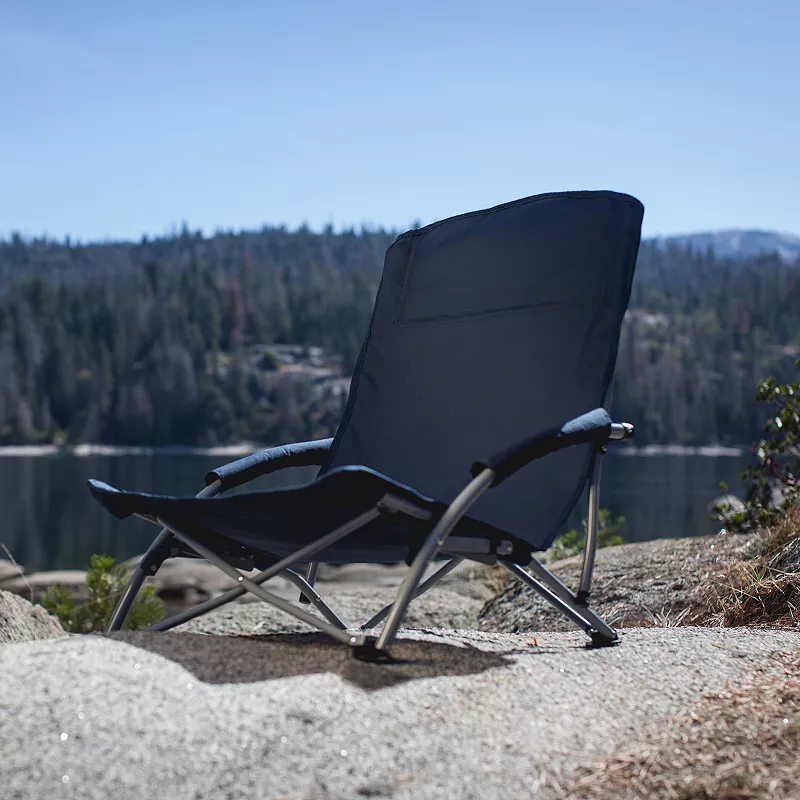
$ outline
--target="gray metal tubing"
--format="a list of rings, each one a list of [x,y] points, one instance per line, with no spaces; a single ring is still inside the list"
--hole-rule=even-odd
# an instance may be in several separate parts
[[[252,578],[253,583],[261,584],[278,574],[282,573],[290,566],[308,556],[314,554],[325,547],[371,521],[382,513],[379,509],[373,508],[341,526],[319,540],[289,556]],[[241,586],[237,586],[217,597],[205,601],[157,623],[147,628],[148,631],[160,631],[167,630],[228,603],[245,594],[246,590]]]
[[[611,440],[620,440],[633,438],[634,432],[634,426],[629,423],[612,423],[609,438]]]
[[[571,608],[576,609],[581,616],[592,624],[592,627],[605,637],[611,639],[617,639],[617,632],[606,623],[590,609],[584,605],[578,603],[576,596],[561,582],[534,558],[528,566],[535,574],[538,581],[545,586],[565,604]],[[527,579],[520,576],[525,575],[530,578],[527,572],[517,566],[504,563],[505,567],[514,574],[527,583]]]
[[[570,603],[576,602],[576,596],[561,581],[534,558],[532,558],[531,562],[527,565],[530,570],[535,573],[536,577],[564,601]]]
[[[423,594],[435,585],[464,560],[460,557],[456,557],[451,559],[417,587],[412,596],[412,600]],[[365,623],[360,626],[363,631],[374,627],[382,621],[388,614],[392,607],[392,603],[384,607]]]
[[[168,630],[235,600],[247,592],[241,585],[236,587],[216,597],[195,605],[144,629],[148,631],[163,631]],[[311,597],[311,601],[330,622],[345,630],[347,626],[312,588],[306,585],[304,579],[292,570],[286,570],[279,574],[289,580]],[[258,575],[252,579],[254,583],[261,584],[273,576]]]
[[[306,574],[306,580],[309,586],[313,587],[316,581],[319,567],[319,562],[310,562],[307,567]],[[305,594],[301,594],[299,600],[305,604],[311,601],[307,598]]]
[[[164,631],[169,630],[183,623],[200,616],[232,601],[246,593],[246,590],[239,585],[234,589],[230,590],[219,596],[195,605],[160,621],[146,628],[145,631]]]
[[[376,644],[376,649],[385,650],[392,643],[419,582],[427,568],[447,539],[448,535],[467,511],[491,486],[495,478],[495,472],[487,468],[471,481],[451,503],[423,544],[411,565],[388,615],[387,621]]]
[[[583,563],[579,585],[579,596],[587,598],[590,592],[597,546],[599,517],[599,487],[602,468],[603,452],[598,450],[595,457],[593,472],[589,488],[589,505],[587,523],[587,532]]]
[[[594,626],[560,597],[548,587],[532,576],[516,564],[508,563],[503,562],[505,567],[527,585],[529,586],[546,599],[570,619],[579,627],[589,634],[592,631]]]
[[[163,631],[168,630],[235,600],[246,593],[246,589],[239,585],[216,597],[195,605],[156,623],[144,630],[151,631]],[[346,625],[315,591],[311,590],[312,602],[332,623],[345,629]],[[302,581],[302,577],[290,570],[284,570],[280,575],[290,580],[306,592],[304,585],[298,581]],[[276,576],[259,574],[252,579],[254,583],[260,584]],[[294,579],[290,576],[295,576],[298,580]]]
[[[351,520],[328,534],[298,550],[277,562],[251,580],[258,583],[262,583],[296,564],[305,560],[331,544],[346,536],[376,518],[383,512],[379,508],[374,507]],[[170,526],[170,530],[174,530],[174,526]]]
[[[321,596],[316,591],[302,576],[292,570],[286,570],[280,574],[302,591],[302,596],[307,597],[310,601],[326,618],[332,624],[343,630],[347,630],[348,626],[338,616],[325,602]]]
[[[168,538],[169,532],[165,527],[160,532],[148,549],[139,564],[133,571],[126,587],[111,616],[106,630],[109,632],[121,629],[137,595],[147,576],[142,567],[150,553],[162,544]],[[195,497],[213,497],[220,493],[222,486],[220,481],[216,481],[201,490]]]
[[[383,513],[379,508],[373,507],[315,541],[301,548],[265,570],[259,577],[264,576],[262,582],[299,562],[303,562],[308,558],[375,519]]]
[[[358,641],[357,637],[350,635],[334,625],[327,622],[281,598],[267,591],[263,587],[252,580],[247,578],[215,553],[188,534],[163,520],[159,519],[160,524],[167,528],[176,536],[190,546],[199,554],[235,580],[246,590],[265,602],[306,623],[325,633],[332,638],[345,644],[354,644]]]
[[[613,641],[619,639],[617,631],[598,616],[588,607],[577,604],[575,604],[580,614],[591,623],[593,628],[601,635],[608,640]]]
[[[140,562],[132,572],[127,585],[118,602],[110,618],[106,631],[109,632],[121,630],[127,616],[148,574],[143,570]],[[168,536],[168,532],[162,530],[156,538],[146,553],[145,558],[149,555],[150,551],[163,543],[164,539]]]

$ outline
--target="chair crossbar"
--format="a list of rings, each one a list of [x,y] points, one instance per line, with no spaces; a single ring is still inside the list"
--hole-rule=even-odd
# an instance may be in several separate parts
[[[260,574],[261,583],[275,576],[297,564],[303,562],[323,549],[341,539],[380,516],[385,511],[379,506],[375,506],[350,520],[337,528],[280,560],[269,567]],[[151,519],[145,515],[135,514],[135,516],[157,525],[165,525],[160,519]],[[162,530],[159,539],[166,535],[165,531],[171,531],[175,526],[171,523]],[[154,542],[148,552],[154,548],[156,543]],[[179,538],[185,541],[185,537],[181,536]]]
[[[380,516],[385,511],[379,506],[375,506],[350,520],[332,531],[282,559],[268,568],[262,574],[266,575],[265,580],[298,563],[304,562],[321,551]]]
[[[572,593],[557,577],[533,557],[528,566],[537,576],[541,580],[567,603],[576,605],[583,616],[593,623],[594,628],[605,635],[616,638],[616,632],[588,607],[588,591],[580,589],[577,595]],[[589,563],[593,566],[594,557]]]
[[[418,585],[412,596],[412,600],[417,598],[432,588],[464,560],[462,557],[454,557],[447,562],[427,579]],[[362,630],[368,630],[377,626],[390,612],[393,604],[389,604],[384,607],[365,623],[360,626]]]
[[[218,608],[237,599],[247,593],[247,589],[237,582],[235,587],[216,597],[192,606],[144,629],[152,632],[169,630],[188,621]],[[279,574],[293,583],[328,620],[342,630],[349,630],[348,626],[338,616],[335,612],[303,577],[292,570],[286,570]],[[460,563],[464,560],[461,556],[451,559],[417,587],[413,600],[428,591],[436,585]],[[366,622],[360,626],[360,630],[368,630],[377,626],[387,615],[393,604],[388,604]],[[274,576],[261,573],[250,580],[260,585]]]
[[[292,570],[286,570],[280,575],[287,579],[302,591],[302,596],[307,598],[326,618],[330,623],[335,625],[342,630],[347,630],[348,626],[342,620],[309,583],[300,575]],[[262,581],[258,581],[259,585]]]
[[[588,633],[591,628],[591,624],[586,620],[564,600],[543,583],[527,573],[515,564],[505,564],[506,569],[512,573],[524,583],[533,589],[557,608],[577,625]]]
[[[235,587],[215,597],[192,606],[158,622],[146,628],[147,631],[163,631],[171,629],[231,602],[246,594],[247,590],[238,583]],[[292,582],[306,594],[311,597],[311,603],[333,624],[345,630],[347,626],[316,591],[297,573],[292,570],[284,570],[279,576]],[[260,584],[276,576],[260,574],[252,578],[253,582]]]
[[[500,562],[504,568],[543,597],[589,635],[597,643],[612,643],[618,640],[617,633],[585,605],[581,604],[577,597],[553,575],[534,558],[529,565],[536,573],[536,578],[518,565],[508,562]]]
[[[171,534],[190,545],[194,550],[237,581],[236,586],[219,596],[195,605],[148,627],[147,631],[163,631],[168,630],[231,602],[249,591],[245,579],[258,586],[277,575],[285,577],[301,589],[302,593],[326,618],[329,624],[340,630],[347,630],[347,626],[313,588],[311,584],[296,572],[288,568],[311,557],[321,550],[367,524],[385,511],[379,504],[359,515],[317,540],[291,554],[250,579],[246,579],[235,569],[221,559],[210,559],[195,546],[196,542],[189,534],[182,532],[173,524],[160,520],[147,520],[164,526],[148,553],[165,537]],[[257,593],[253,593],[259,598],[322,630],[316,621],[316,617],[286,601],[281,600],[281,604],[273,603]],[[144,579],[144,574],[138,570],[141,575],[136,592]],[[223,561],[227,568],[221,567],[219,561]],[[292,610],[285,608],[283,604],[288,605]],[[302,616],[296,614],[295,610],[300,611]],[[125,621],[123,616],[119,626]],[[207,553],[212,551],[203,548]]]
[[[538,580],[544,584],[563,600],[568,603],[576,601],[577,596],[572,593],[568,587],[564,584],[551,572],[533,557],[527,567],[535,576]]]
[[[325,633],[332,638],[345,644],[354,645],[358,643],[358,637],[351,635],[334,624],[320,618],[282,598],[264,589],[261,585],[246,577],[211,550],[184,531],[173,524],[159,518],[159,523],[168,529],[171,533],[190,546],[200,555],[239,583],[241,587],[263,601],[308,624]]]
[[[315,541],[275,563],[252,579],[253,584],[259,585],[278,575],[283,575],[301,589],[304,596],[325,616],[329,623],[344,631],[348,627],[314,590],[312,585],[289,567],[307,560],[323,549],[359,529],[384,513],[384,508],[379,504],[357,516]],[[148,627],[147,631],[162,631],[170,629],[237,599],[248,591],[240,580],[242,574],[225,562],[227,566],[235,572],[235,577],[228,569],[222,570],[238,581],[239,585],[217,597],[196,605]],[[147,575],[140,569],[136,569],[108,627],[108,631],[120,629],[136,595]],[[178,534],[176,526],[159,519],[155,520],[142,516],[146,520],[163,526],[162,531],[148,550],[148,554],[171,533],[190,545],[188,533]],[[207,487],[205,496],[210,495],[212,487]],[[191,544],[192,548],[201,555],[200,551]],[[208,560],[220,568],[216,561]]]

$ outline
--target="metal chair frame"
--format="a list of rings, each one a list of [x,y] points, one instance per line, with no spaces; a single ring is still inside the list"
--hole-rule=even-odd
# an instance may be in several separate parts
[[[165,559],[178,556],[185,548],[211,563],[231,578],[233,585],[227,592],[171,616],[146,629],[152,631],[165,631],[229,603],[248,592],[263,601],[351,647],[355,656],[369,661],[386,661],[411,601],[434,587],[463,560],[500,564],[513,575],[539,594],[586,633],[594,646],[612,645],[618,642],[617,632],[589,609],[589,602],[598,535],[599,489],[602,459],[606,449],[604,444],[596,451],[589,483],[589,508],[583,566],[577,593],[573,592],[534,557],[527,565],[529,571],[503,558],[514,548],[511,542],[502,542],[493,553],[489,539],[450,536],[451,532],[473,505],[492,485],[496,477],[493,469],[485,468],[471,480],[451,503],[427,536],[411,564],[394,600],[357,628],[349,627],[314,589],[319,562],[313,560],[315,555],[383,514],[400,512],[423,520],[431,518],[431,511],[387,493],[376,505],[311,543],[295,551],[252,578],[242,574],[233,564],[198,541],[196,537],[169,520],[139,515],[149,522],[160,525],[162,529],[133,572],[109,622],[108,631],[120,630],[137,595],[148,576],[154,576]],[[289,580],[301,591],[301,605],[294,604],[265,589],[262,584],[278,575]],[[626,424],[612,424],[610,439],[630,438],[632,427]],[[197,497],[214,497],[223,491],[222,481],[216,480],[199,492]],[[445,563],[424,579],[425,572],[440,554],[447,557]],[[308,603],[317,609],[320,617],[301,606]],[[383,629],[376,635],[369,633],[385,619]],[[306,564],[305,578],[297,570]],[[176,539],[183,547],[172,546]]]

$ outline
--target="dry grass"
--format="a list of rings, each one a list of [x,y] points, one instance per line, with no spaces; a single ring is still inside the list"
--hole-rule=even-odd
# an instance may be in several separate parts
[[[756,673],[750,682],[719,694],[704,696],[695,710],[675,719],[663,733],[649,737],[638,749],[615,756],[603,763],[583,768],[561,797],[585,800],[596,798],[667,798],[671,800],[699,800],[704,797],[719,800],[742,800],[753,798],[792,800],[800,797],[800,656],[782,659]]]
[[[759,555],[770,558],[777,556],[793,541],[800,537],[800,506],[794,506],[787,511],[780,523],[762,531],[757,542],[756,547]]]
[[[712,577],[699,587],[683,620],[684,624],[735,627],[745,626],[791,628],[800,626],[800,569],[787,563],[786,553],[795,549],[800,536],[800,508],[792,508],[779,524],[763,531],[754,542],[749,558],[732,563],[720,575]]]
[[[634,749],[580,769],[569,788],[559,787],[558,797],[586,800],[594,798],[693,800],[740,800],[760,798],[767,800],[800,800],[800,654],[778,660],[760,670],[747,682],[719,694],[704,696],[695,710],[673,720],[662,732],[650,736]],[[641,625],[707,625],[733,627],[797,628],[800,624],[800,508],[793,508],[780,523],[759,533],[743,556],[721,565],[721,570],[707,576],[684,610],[673,609],[641,619]]]

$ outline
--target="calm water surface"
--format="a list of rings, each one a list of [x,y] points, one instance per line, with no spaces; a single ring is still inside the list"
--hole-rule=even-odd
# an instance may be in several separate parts
[[[85,568],[92,553],[105,553],[122,560],[143,552],[158,529],[136,518],[119,521],[103,510],[90,495],[85,481],[95,477],[121,488],[175,494],[193,495],[202,487],[204,472],[234,458],[204,455],[162,454],[154,455],[74,456],[0,456],[0,539],[29,570]],[[701,535],[714,532],[718,526],[709,518],[708,505],[719,493],[718,484],[724,480],[735,494],[743,492],[739,477],[747,462],[746,456],[650,455],[619,456],[609,455],[606,459],[601,487],[601,506],[627,518],[629,541],[643,541],[657,538]],[[245,490],[292,485],[309,480],[316,474],[316,467],[286,470],[251,483]],[[585,512],[585,503],[573,514],[570,527],[579,525]]]

